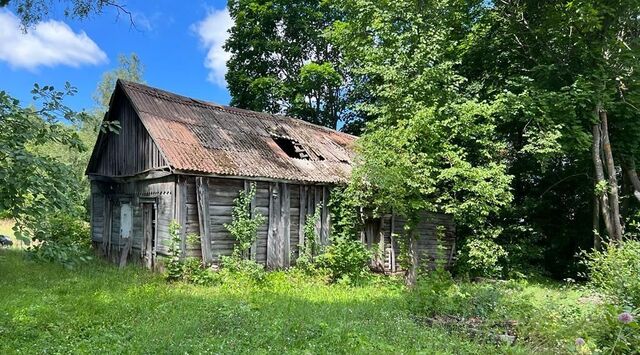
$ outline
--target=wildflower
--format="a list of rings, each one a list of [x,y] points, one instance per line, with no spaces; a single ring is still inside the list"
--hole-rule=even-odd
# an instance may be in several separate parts
[[[618,316],[618,320],[622,323],[624,324],[628,324],[632,322],[634,319],[634,317],[628,312],[623,312]]]
[[[577,347],[581,347],[585,345],[585,340],[583,338],[579,337],[575,340],[575,343]]]

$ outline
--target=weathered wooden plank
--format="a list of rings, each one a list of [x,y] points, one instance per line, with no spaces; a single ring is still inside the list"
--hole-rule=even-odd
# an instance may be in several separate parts
[[[270,183],[270,189],[269,193],[270,197],[269,212],[268,220],[269,224],[267,240],[267,259],[266,264],[268,269],[274,269],[278,267],[280,238],[279,232],[280,214],[280,200],[279,183]]]
[[[300,185],[300,196],[299,221],[298,228],[299,232],[298,247],[300,254],[304,249],[305,245],[304,226],[306,222],[307,204],[307,196],[308,186],[304,185]]]
[[[256,201],[257,190],[256,188],[255,194],[252,199],[251,201],[250,208],[250,217],[253,218],[255,217]],[[257,235],[256,238],[252,244],[250,248],[250,257],[252,260],[256,260],[257,246]],[[251,182],[247,180],[245,180],[245,193],[249,193],[251,189]]]
[[[186,179],[183,177],[178,177],[176,185],[176,192],[175,215],[176,219],[180,225],[180,248],[181,252],[180,253],[182,258],[186,258],[186,223],[187,219],[186,202],[186,197],[187,193],[186,188]],[[161,206],[161,213],[166,214],[167,203],[165,203],[169,201],[162,201],[166,199],[161,199],[162,203]],[[162,220],[167,221],[167,218]]]
[[[125,245],[121,252],[119,263],[119,268],[124,268],[122,267],[126,266],[128,256],[132,246],[133,241],[133,237],[128,237]]]
[[[110,248],[111,228],[111,222],[112,212],[111,201],[108,197],[104,199],[105,203],[105,210],[104,208],[105,214],[104,220],[105,222],[104,227],[104,231],[102,241],[102,249],[103,255],[108,256]]]
[[[320,217],[321,217],[324,207],[322,204],[322,187],[314,186],[312,189],[313,192],[314,210],[313,209],[314,215],[317,208],[320,208]],[[315,232],[318,244],[323,246],[326,245],[322,243],[322,218],[318,218],[315,225]]]
[[[281,183],[281,197],[280,202],[281,202],[279,230],[280,236],[280,244],[279,267],[286,268],[290,266],[290,232],[291,234],[290,225],[290,188],[288,183]]]
[[[208,180],[202,177],[196,177],[196,199],[198,203],[198,211],[202,259],[204,264],[209,265],[213,260],[212,247],[210,233],[209,191]]]
[[[390,267],[392,272],[396,272],[397,271],[396,262],[396,254],[397,246],[396,241],[394,236],[395,224],[395,213],[392,212],[391,217],[390,228],[389,237],[390,235],[391,247],[391,267]]]
[[[321,240],[321,245],[328,245],[329,241],[330,219],[330,215],[328,212],[329,193],[327,187],[323,185],[322,190],[322,202],[321,225],[321,232],[320,236]]]

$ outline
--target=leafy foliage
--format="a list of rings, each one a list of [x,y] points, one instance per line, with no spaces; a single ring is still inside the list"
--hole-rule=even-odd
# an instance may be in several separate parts
[[[602,251],[595,250],[588,253],[584,253],[584,262],[588,269],[588,276],[592,285],[612,298],[615,303],[627,307],[636,308],[640,308],[640,280],[637,275],[640,275],[640,241],[628,240],[618,245],[611,243],[606,245]]]
[[[76,131],[63,122],[81,122],[85,117],[84,113],[77,114],[63,104],[64,96],[76,94],[76,89],[67,83],[63,91],[58,91],[54,87],[35,84],[32,93],[35,101],[41,103],[38,108],[22,108],[18,100],[11,97],[4,91],[0,92],[0,123],[3,128],[0,133],[0,178],[3,182],[0,186],[0,210],[17,222],[14,228],[16,237],[26,242],[31,238],[41,235],[40,228],[49,215],[60,211],[79,216],[81,212],[75,207],[81,204],[82,198],[77,194],[79,181],[74,177],[72,167],[39,152],[39,148],[52,142],[65,146],[67,150],[82,152],[85,148]]]
[[[415,222],[418,214],[425,210],[446,212],[454,215],[462,235],[471,238],[484,238],[499,231],[490,223],[511,200],[510,185],[512,177],[507,172],[506,143],[495,139],[497,105],[478,100],[463,90],[465,80],[456,67],[470,9],[460,2],[417,3],[412,1],[362,1],[342,5],[346,20],[334,22],[330,34],[332,40],[339,48],[358,92],[367,91],[371,99],[354,107],[372,120],[358,142],[358,156],[348,192],[358,205],[373,209],[374,215],[393,211]],[[444,25],[429,19],[437,13]],[[404,237],[413,239],[410,227]]]
[[[303,269],[310,271],[315,268],[315,259],[322,250],[319,250],[318,233],[316,226],[321,217],[322,205],[320,204],[315,206],[314,214],[307,217],[303,228],[304,238],[304,245],[300,247],[299,255],[296,261],[296,266]]]
[[[251,210],[251,202],[255,196],[256,192],[256,184],[252,183],[249,191],[241,190],[238,196],[234,201],[234,206],[232,210],[232,222],[223,224],[238,243],[234,246],[234,255],[240,257],[248,252],[251,246],[257,240],[257,231],[260,226],[265,223],[266,218],[261,214]]]
[[[49,216],[45,221],[41,221],[40,226],[34,238],[38,242],[28,247],[28,255],[33,259],[51,262],[57,262],[68,268],[73,268],[92,259],[90,230],[89,223],[70,215],[59,214],[57,215]]]
[[[180,232],[181,226],[176,220],[171,220],[169,227],[168,252],[169,256],[165,265],[166,277],[168,281],[175,281],[183,279],[183,264],[181,258],[181,247],[180,249],[181,239]]]
[[[369,275],[368,267],[371,259],[371,254],[360,241],[343,238],[334,238],[321,255],[318,256],[317,263],[320,268],[327,270],[331,281],[334,282],[349,284],[356,284],[367,278]]]
[[[54,13],[55,7],[51,2],[44,0],[0,0],[0,7],[4,7],[8,5],[15,7],[20,18],[23,26],[27,29],[48,17],[50,13]],[[130,12],[121,5],[119,1],[109,0],[68,0],[60,2],[65,4],[63,8],[64,15],[71,18],[85,19],[97,13],[101,13],[105,7],[111,7],[116,9],[118,13],[123,12],[128,15],[133,25],[133,18]]]
[[[344,93],[346,85],[343,73],[339,66],[339,54],[323,35],[323,31],[339,16],[331,2],[316,0],[309,1],[281,0],[264,3],[252,0],[233,0],[228,3],[229,14],[235,20],[225,47],[232,55],[227,63],[228,69],[226,80],[232,97],[231,104],[243,108],[274,113],[284,113],[335,129],[339,120],[347,121],[350,113],[346,108]]]

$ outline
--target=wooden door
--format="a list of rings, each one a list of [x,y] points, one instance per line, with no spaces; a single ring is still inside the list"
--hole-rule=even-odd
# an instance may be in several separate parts
[[[142,206],[143,230],[143,245],[144,249],[143,260],[145,266],[150,269],[153,269],[155,262],[155,244],[156,240],[155,235],[155,215],[154,204],[150,203],[143,203]]]

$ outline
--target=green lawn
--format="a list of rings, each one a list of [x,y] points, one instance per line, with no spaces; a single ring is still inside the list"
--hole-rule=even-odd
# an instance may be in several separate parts
[[[216,287],[203,287],[180,284],[167,284],[161,277],[133,267],[121,270],[97,261],[74,271],[56,265],[36,263],[25,260],[23,252],[15,250],[0,250],[0,353],[128,353],[133,352],[158,353],[277,353],[284,352],[307,353],[480,353],[513,351],[463,339],[442,329],[420,325],[411,318],[405,306],[405,293],[398,283],[385,281],[361,287],[331,286],[300,279],[285,273],[271,273],[265,286],[252,286],[239,282]]]
[[[293,353],[492,353],[549,353],[566,352],[581,331],[593,305],[578,302],[583,295],[577,288],[546,284],[486,284],[460,283],[459,290],[445,299],[458,299],[457,304],[442,304],[443,315],[468,312],[487,316],[486,320],[512,319],[517,322],[518,339],[515,346],[497,345],[486,337],[473,336],[464,322],[435,325],[413,315],[408,300],[412,299],[398,280],[378,278],[364,286],[327,285],[296,273],[272,272],[262,285],[230,278],[223,286],[202,287],[180,283],[168,284],[160,276],[132,266],[121,270],[98,260],[69,271],[56,264],[38,263],[27,260],[23,251],[12,249],[0,250],[0,354],[23,353]]]

